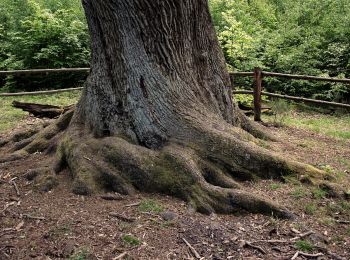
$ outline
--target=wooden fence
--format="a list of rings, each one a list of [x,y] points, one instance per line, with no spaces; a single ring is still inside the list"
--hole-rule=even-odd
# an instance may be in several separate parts
[[[310,103],[340,107],[350,109],[350,104],[346,104],[298,97],[278,94],[273,93],[263,92],[263,77],[280,77],[295,80],[304,80],[323,81],[350,84],[350,79],[344,79],[320,77],[301,75],[286,74],[280,73],[262,71],[260,68],[255,68],[253,72],[235,72],[230,74],[233,88],[234,77],[253,77],[255,82],[254,86],[254,90],[250,91],[246,90],[234,90],[233,94],[253,94],[254,98],[254,121],[261,121],[261,96],[264,95],[279,98]],[[30,75],[39,74],[62,73],[68,73],[83,72],[87,74],[90,72],[90,68],[62,68],[60,69],[42,69],[24,70],[4,71],[0,71],[0,76],[15,75]],[[68,89],[64,89],[44,91],[12,93],[0,93],[0,96],[14,96],[35,95],[39,95],[57,93],[77,90],[81,90],[83,88],[70,88]]]
[[[233,88],[234,77],[254,77],[254,91],[241,90],[233,91],[234,94],[253,94],[254,98],[254,121],[261,121],[261,96],[264,95],[279,98],[310,103],[339,107],[350,109],[350,104],[339,103],[299,97],[277,94],[273,93],[263,92],[263,77],[279,77],[291,79],[296,80],[308,80],[319,81],[336,82],[341,83],[350,84],[350,79],[345,79],[331,78],[300,75],[287,74],[263,71],[259,68],[255,68],[253,72],[237,72],[231,73],[231,82]]]

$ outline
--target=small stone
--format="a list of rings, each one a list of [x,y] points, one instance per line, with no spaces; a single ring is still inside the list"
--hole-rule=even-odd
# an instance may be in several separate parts
[[[162,212],[161,216],[163,220],[168,221],[172,221],[176,219],[177,219],[178,215],[176,213],[169,211],[167,211],[163,213]]]

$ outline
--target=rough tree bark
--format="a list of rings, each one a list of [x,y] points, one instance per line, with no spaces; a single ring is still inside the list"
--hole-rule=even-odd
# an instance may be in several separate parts
[[[232,100],[228,73],[226,69],[224,58],[219,46],[209,12],[207,0],[83,0],[84,7],[91,35],[92,58],[90,75],[87,80],[84,91],[75,111],[64,114],[57,122],[24,141],[19,150],[5,159],[9,160],[21,158],[34,151],[43,150],[58,142],[55,166],[56,174],[68,166],[74,179],[73,192],[86,195],[111,190],[126,194],[139,190],[149,192],[161,192],[179,197],[187,201],[198,210],[205,213],[216,212],[230,213],[241,209],[284,217],[292,216],[288,210],[264,198],[244,191],[239,181],[266,178],[282,179],[285,175],[302,175],[310,180],[322,179],[323,172],[311,166],[286,159],[259,146],[259,138],[272,139],[261,126],[247,119]],[[51,139],[63,130],[59,141]]]

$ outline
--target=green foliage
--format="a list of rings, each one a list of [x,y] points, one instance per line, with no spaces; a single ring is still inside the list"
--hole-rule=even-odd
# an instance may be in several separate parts
[[[275,1],[269,0],[237,0],[233,1],[227,0],[209,0],[213,18],[217,31],[218,36],[228,64],[231,70],[244,71],[249,71],[258,66],[270,71],[321,76],[344,77],[350,78],[350,45],[348,39],[350,35],[350,14],[344,10],[350,10],[350,2],[346,0],[298,0],[294,1],[282,0]],[[345,101],[350,101],[350,90],[343,84],[284,80],[286,79],[266,78],[264,83],[267,91],[282,93],[293,95],[317,98],[326,100]],[[248,85],[248,81],[242,80],[240,84]]]
[[[87,260],[90,254],[90,252],[86,249],[81,249],[68,259],[73,260]]]
[[[303,198],[307,196],[307,194],[305,190],[301,185],[300,187],[296,187],[291,194],[294,198],[298,199]]]
[[[306,252],[310,252],[314,249],[314,245],[309,241],[305,240],[299,240],[295,242],[295,247],[299,250]]]
[[[81,67],[88,66],[90,57],[89,44],[89,37],[86,23],[79,0],[69,1],[48,1],[38,0],[10,1],[6,0],[5,2],[0,4],[1,13],[6,14],[0,21],[0,68],[5,70],[16,69],[52,68],[69,67]],[[49,85],[56,88],[71,84],[82,76],[67,75],[52,76],[50,82],[41,76],[39,77],[8,77],[5,79],[7,92],[18,88],[31,90],[35,88],[45,88]]]
[[[157,213],[161,213],[164,209],[163,205],[162,205],[157,201],[149,199],[145,200],[142,200],[138,208],[141,212],[148,212]]]
[[[312,196],[316,199],[321,199],[326,197],[327,195],[327,191],[324,190],[320,188],[314,188],[312,191]]]
[[[310,215],[314,215],[316,213],[317,209],[317,205],[316,205],[313,203],[307,203],[305,206],[304,210],[306,214]]]
[[[139,245],[142,242],[139,239],[131,235],[125,234],[127,235],[123,235],[121,238],[124,243],[128,245],[135,246]]]
[[[270,187],[272,190],[276,190],[281,188],[281,184],[277,183],[272,183],[271,185],[270,183]]]

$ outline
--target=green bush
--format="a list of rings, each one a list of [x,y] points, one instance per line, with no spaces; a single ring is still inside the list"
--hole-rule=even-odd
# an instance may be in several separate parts
[[[86,23],[82,15],[78,14],[82,12],[80,5],[70,6],[53,5],[51,0],[51,6],[53,10],[45,7],[42,1],[27,0],[21,2],[22,6],[20,10],[25,8],[26,11],[22,14],[17,13],[14,7],[19,7],[19,1],[9,2],[1,8],[9,17],[0,23],[0,43],[1,48],[0,63],[0,69],[8,70],[13,69],[59,68],[64,67],[84,67],[89,66],[90,53],[89,48],[89,37]],[[78,80],[83,78],[83,75],[72,74],[60,75],[54,75],[50,74],[49,77],[37,76],[25,76],[7,77],[5,80],[5,87],[7,91],[19,89],[31,90],[52,87],[56,88],[70,85]],[[10,16],[17,17],[18,21],[14,21]]]

